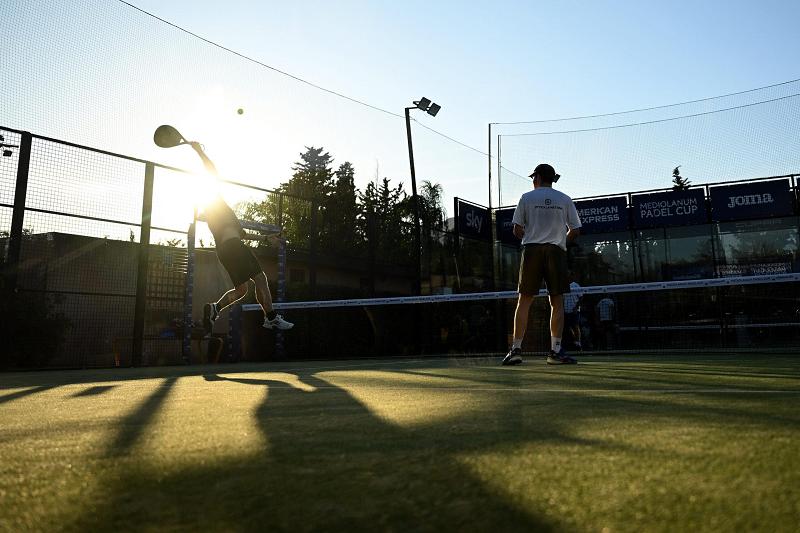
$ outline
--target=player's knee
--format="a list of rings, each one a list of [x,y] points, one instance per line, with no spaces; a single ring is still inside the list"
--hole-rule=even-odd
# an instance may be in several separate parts
[[[531,294],[524,294],[520,293],[518,299],[518,307],[522,309],[526,309],[530,307],[533,301],[535,296]]]

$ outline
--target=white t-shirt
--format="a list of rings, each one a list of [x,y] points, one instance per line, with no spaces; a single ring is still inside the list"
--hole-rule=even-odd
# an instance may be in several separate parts
[[[564,313],[572,313],[576,312],[577,305],[581,297],[582,296],[574,291],[580,289],[580,285],[576,282],[570,282],[570,293],[563,294]]]
[[[512,222],[525,228],[521,244],[556,244],[566,251],[566,238],[567,228],[572,229],[581,227],[581,223],[575,206],[570,197],[565,194],[550,187],[540,187],[522,195],[513,216]]]
[[[614,320],[615,310],[615,303],[610,297],[606,297],[601,300],[597,304],[596,308],[598,312],[598,316],[599,320],[604,321],[610,321]]]

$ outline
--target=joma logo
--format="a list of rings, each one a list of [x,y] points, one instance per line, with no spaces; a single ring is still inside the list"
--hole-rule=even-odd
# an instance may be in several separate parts
[[[769,193],[765,193],[763,194],[755,194],[729,197],[729,202],[727,206],[728,208],[773,203],[775,198]]]

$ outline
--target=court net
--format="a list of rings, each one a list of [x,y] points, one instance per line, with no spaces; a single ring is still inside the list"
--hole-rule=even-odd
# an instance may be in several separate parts
[[[699,351],[703,352],[776,351],[800,348],[800,273],[583,287],[573,292],[580,300],[563,333],[565,345],[574,352],[578,335],[584,352],[607,353]],[[301,358],[364,357],[502,353],[509,347],[516,301],[516,291],[466,294],[278,303],[274,306],[289,320],[295,323],[294,329],[280,336],[262,329],[260,306],[253,304],[244,305],[232,314],[231,337],[239,340],[232,357],[243,360],[261,360],[286,357]],[[531,310],[523,350],[530,353],[545,353],[550,348],[549,309],[545,292],[541,291]]]

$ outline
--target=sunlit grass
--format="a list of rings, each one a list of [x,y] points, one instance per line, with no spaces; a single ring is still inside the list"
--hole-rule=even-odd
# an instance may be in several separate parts
[[[800,361],[790,357],[740,356],[676,358],[587,358],[576,368],[552,368],[535,359],[518,368],[501,368],[491,359],[373,361],[3,374],[0,382],[0,530],[311,530],[686,531],[794,531],[800,518]]]

